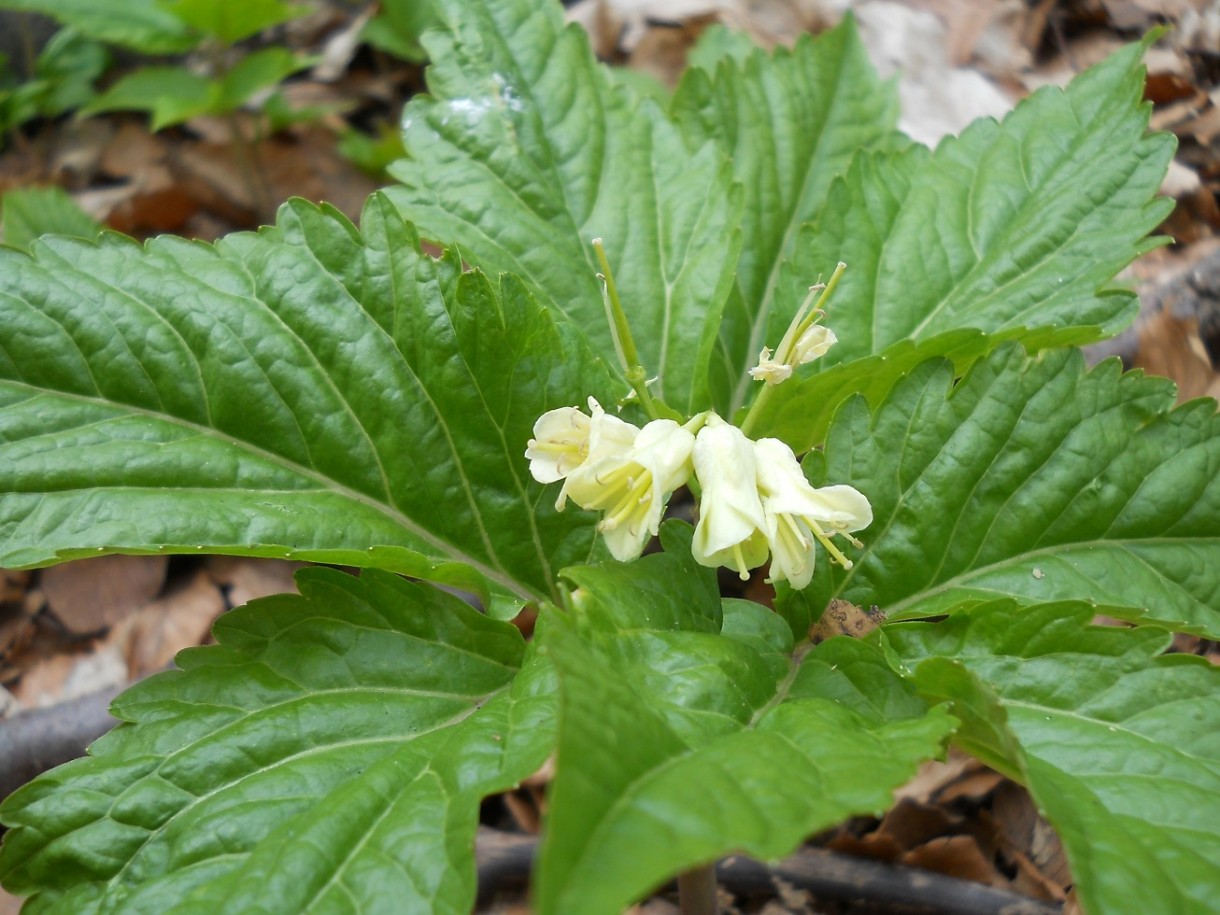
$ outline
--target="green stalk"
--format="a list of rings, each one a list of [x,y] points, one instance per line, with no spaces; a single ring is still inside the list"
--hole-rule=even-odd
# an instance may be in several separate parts
[[[603,284],[603,299],[607,320],[618,357],[626,379],[650,419],[669,418],[681,421],[682,417],[664,404],[654,399],[648,389],[648,373],[640,363],[633,336],[618,293],[601,238],[594,238],[592,243],[601,271],[599,276]]]
[[[799,309],[776,350],[775,361],[786,364],[791,357],[793,348],[802,335],[825,311],[825,307],[846,268],[846,264],[839,261],[830,279],[823,287],[814,286]],[[764,384],[751,406],[740,427],[744,435],[749,436],[764,404],[770,399],[778,385]]]

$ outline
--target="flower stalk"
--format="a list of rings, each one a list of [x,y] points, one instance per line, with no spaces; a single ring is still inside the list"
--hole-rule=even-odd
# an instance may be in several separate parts
[[[795,367],[822,356],[837,339],[828,328],[821,327],[818,323],[825,314],[825,308],[847,265],[839,261],[827,284],[814,285],[794,317],[773,356],[767,347],[761,352],[759,365],[750,372],[755,379],[765,382],[740,425],[746,435],[751,434],[763,407],[770,399],[776,386],[791,376]]]
[[[649,380],[648,373],[639,360],[638,351],[617,288],[601,238],[594,238],[591,243],[599,264],[604,307],[615,348],[626,379],[647,416],[654,420],[662,418],[681,420],[681,416],[653,398],[648,388]]]

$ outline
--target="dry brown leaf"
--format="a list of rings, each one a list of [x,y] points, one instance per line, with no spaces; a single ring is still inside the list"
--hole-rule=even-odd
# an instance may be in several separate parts
[[[946,761],[928,760],[921,765],[915,777],[894,793],[895,800],[908,799],[921,804],[928,804],[950,785],[957,782],[966,774],[982,767],[977,760],[953,748]]]
[[[998,869],[990,858],[983,851],[974,837],[966,835],[953,835],[932,840],[909,851],[901,857],[900,863],[906,866],[919,868],[999,888],[1009,889],[1009,881]]]
[[[215,584],[227,590],[227,598],[230,606],[240,606],[254,599],[281,593],[296,593],[297,589],[293,577],[297,570],[307,567],[305,563],[282,560],[239,557],[211,556],[204,563],[205,570]]]
[[[53,151],[49,159],[50,177],[65,187],[79,188],[89,185],[98,179],[102,160],[106,149],[118,128],[117,122],[107,119],[68,120],[53,134]]]
[[[199,570],[187,583],[168,590],[164,596],[115,626],[104,643],[114,645],[125,659],[127,677],[133,680],[164,668],[180,650],[201,644],[207,637],[215,620],[225,610],[225,602],[219,589],[205,571]]]
[[[932,840],[957,831],[961,821],[960,817],[953,816],[941,807],[923,804],[908,799],[904,799],[897,802],[883,817],[876,833],[890,838],[899,849],[908,850]]]
[[[653,27],[646,30],[630,54],[627,64],[634,70],[648,74],[671,89],[676,86],[685,67],[688,52],[698,39],[703,30],[714,21],[715,17],[709,15],[691,18],[678,26]]]
[[[258,213],[260,194],[274,205],[293,196],[332,204],[351,218],[357,219],[365,201],[377,187],[375,182],[342,157],[336,149],[333,134],[319,127],[305,126],[290,135],[275,136],[257,145],[258,169],[247,161],[230,142],[182,145],[171,154],[171,171],[189,194],[203,207],[238,225],[250,224]],[[262,213],[260,219],[269,220],[274,213]]]
[[[942,804],[950,804],[959,801],[979,802],[993,792],[999,784],[1005,781],[1005,777],[980,763],[964,772],[961,778],[946,786],[935,799]]]
[[[10,690],[23,709],[43,707],[127,683],[127,665],[122,653],[116,646],[93,642],[82,651],[66,651],[36,661],[25,670],[20,679]]]
[[[946,27],[935,14],[888,0],[869,0],[854,6],[863,42],[874,65],[883,77],[897,76],[902,110],[899,126],[904,133],[925,144],[934,145],[945,135],[958,133],[978,117],[1002,117],[1012,108],[1012,98],[976,70],[953,66],[946,44]]]
[[[865,610],[845,600],[832,599],[820,619],[809,627],[808,634],[812,644],[817,645],[835,636],[844,635],[855,638],[862,638],[884,621],[884,614],[875,607]]]
[[[1001,842],[1020,867],[1024,861],[1031,885],[1019,889],[1023,892],[1063,900],[1065,889],[1072,881],[1064,848],[1055,830],[1038,811],[1026,789],[1006,780],[994,793],[992,811]]]
[[[23,633],[29,626],[32,613],[25,608],[31,576],[29,572],[19,571],[0,570],[0,659],[4,659],[9,653],[12,647],[20,642]]]
[[[146,127],[135,122],[126,122],[110,137],[102,151],[99,165],[102,172],[114,179],[140,179],[149,172],[163,167],[167,157],[167,141],[159,135],[150,134]]]
[[[100,631],[138,610],[156,596],[164,585],[168,561],[166,556],[136,556],[112,555],[73,561],[48,568],[42,572],[40,584],[52,612],[72,632],[80,634]]]
[[[1031,11],[1022,0],[907,0],[909,6],[936,14],[946,29],[945,46],[949,62],[954,66],[962,66],[974,62],[980,63],[994,76],[1006,76],[1016,74],[1031,64],[1030,50],[1022,43]]]
[[[1133,364],[1149,373],[1169,377],[1178,384],[1180,401],[1202,396],[1220,397],[1220,373],[1212,361],[1220,352],[1220,244],[1211,243],[1189,246],[1181,259],[1163,266],[1154,279],[1140,288],[1144,312],[1137,326],[1137,348],[1132,359]]]

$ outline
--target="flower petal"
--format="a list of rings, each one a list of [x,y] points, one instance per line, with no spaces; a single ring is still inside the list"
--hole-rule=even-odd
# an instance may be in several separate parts
[[[566,477],[586,459],[590,432],[590,418],[576,407],[563,407],[543,413],[535,423],[533,429],[534,437],[528,443],[525,455],[530,461],[530,471],[535,480],[544,484],[555,482]]]
[[[697,436],[693,454],[695,472],[703,490],[700,502],[700,515],[694,535],[692,553],[698,563],[712,567],[723,565],[736,570],[743,579],[748,577],[748,569],[765,563],[768,550],[765,531],[766,523],[757,489],[755,456],[753,446],[740,430],[712,414]]]

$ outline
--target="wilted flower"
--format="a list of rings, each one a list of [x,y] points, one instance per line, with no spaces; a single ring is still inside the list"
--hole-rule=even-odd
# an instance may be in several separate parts
[[[806,364],[823,355],[837,342],[837,337],[831,329],[819,324],[811,324],[801,335],[793,347],[792,358],[796,364]]]
[[[693,455],[694,468],[702,490],[699,519],[694,534],[692,553],[698,563],[712,567],[723,565],[735,569],[743,580],[749,577],[749,569],[766,562],[768,547],[765,530],[766,522],[757,488],[754,446],[740,430],[711,413],[696,438]]]
[[[784,335],[773,354],[770,348],[764,347],[760,354],[758,364],[748,372],[757,381],[762,381],[771,386],[777,385],[791,377],[796,366],[806,364],[824,355],[837,341],[837,336],[828,328],[818,323],[826,314],[814,302],[814,297],[821,293],[820,303],[826,300],[846,265],[840,262],[829,285],[820,284],[810,287],[809,296],[794,315]]]
[[[671,420],[655,420],[645,425],[627,446],[621,441],[598,440],[596,428],[590,438],[588,459],[567,476],[556,507],[562,509],[568,497],[586,509],[606,512],[598,526],[613,556],[623,562],[638,557],[649,538],[657,533],[666,501],[670,494],[689,480],[694,435]],[[608,426],[607,431],[620,431]]]
[[[764,347],[760,353],[757,366],[749,370],[749,374],[756,380],[763,381],[770,385],[776,385],[786,380],[793,372],[792,366],[772,359],[772,352],[770,348]]]
[[[856,547],[863,545],[849,534],[867,527],[872,521],[871,506],[866,497],[851,486],[842,485],[814,488],[805,477],[791,449],[779,440],[766,438],[753,443],[757,465],[757,484],[765,518],[767,541],[772,553],[770,572],[772,581],[787,580],[796,589],[809,585],[814,569],[814,540],[821,542],[833,559],[845,568],[852,568],[852,563],[831,540],[832,536],[843,535]]]

